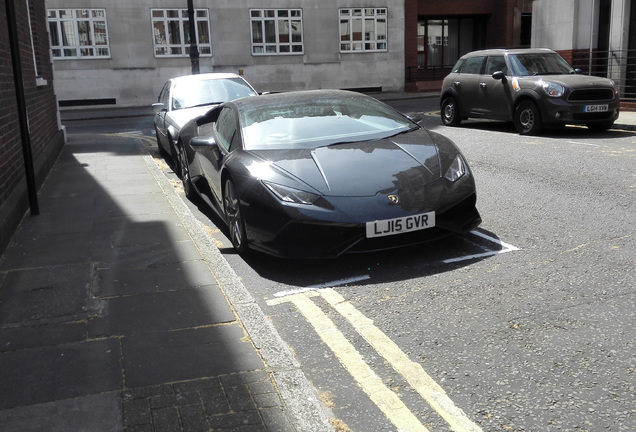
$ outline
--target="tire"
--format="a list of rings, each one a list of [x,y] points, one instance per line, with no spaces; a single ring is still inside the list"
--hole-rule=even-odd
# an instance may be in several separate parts
[[[596,132],[602,132],[607,130],[611,128],[614,123],[614,121],[607,121],[609,122],[594,123],[590,123],[586,124],[589,130]]]
[[[458,106],[454,97],[448,97],[443,100],[441,107],[441,119],[444,125],[449,126],[458,126],[462,119],[459,113]]]
[[[223,203],[225,215],[229,230],[230,238],[234,248],[238,254],[243,255],[248,251],[248,246],[246,234],[245,224],[240,206],[240,201],[234,184],[232,180],[228,179],[224,185]]]
[[[541,118],[541,114],[538,107],[533,101],[525,100],[520,103],[515,110],[514,121],[515,127],[519,134],[524,135],[535,135],[540,133],[543,129],[543,123]]]
[[[189,165],[186,151],[182,143],[180,142],[177,149],[177,157],[179,161],[180,171],[180,176],[182,181],[184,192],[187,198],[192,198],[194,194],[194,187],[191,180],[189,170]]]
[[[158,149],[160,154],[164,159],[168,157],[169,156],[163,147],[161,143],[161,141],[159,137],[159,132],[156,126],[155,128],[156,138]]]
[[[168,138],[170,150],[170,159],[171,165],[175,174],[180,175],[181,173],[181,165],[180,163],[177,149],[173,142],[172,138],[168,134]]]

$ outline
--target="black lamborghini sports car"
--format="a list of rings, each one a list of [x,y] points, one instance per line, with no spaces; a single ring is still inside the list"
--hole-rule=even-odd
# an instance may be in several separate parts
[[[243,98],[222,104],[188,123],[182,128],[177,146],[184,188],[187,195],[198,193],[226,222],[234,248],[241,254],[251,249],[282,257],[305,258],[338,256],[345,253],[383,250],[430,240],[449,233],[465,233],[477,227],[481,221],[476,205],[475,183],[467,162],[455,144],[443,136],[423,128],[414,121],[374,98],[354,92],[334,90],[316,90],[274,94]]]

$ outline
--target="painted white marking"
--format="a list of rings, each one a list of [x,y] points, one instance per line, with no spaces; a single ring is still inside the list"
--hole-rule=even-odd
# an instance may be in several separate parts
[[[300,294],[305,292],[318,290],[332,287],[339,286],[370,279],[370,275],[363,275],[354,277],[327,282],[321,284],[313,285],[309,287],[296,289],[295,290],[281,291],[274,294],[274,297],[283,297],[296,294]]]
[[[505,248],[513,251],[520,250],[520,249],[516,247],[501,241],[502,240],[487,235],[478,231],[471,231],[471,234],[478,236],[497,244]]]
[[[482,253],[447,259],[442,261],[444,263],[451,263],[469,260],[482,258],[508,252],[521,250],[519,248],[503,242],[496,238],[489,236],[478,231],[471,231],[471,234],[481,237],[500,246],[503,249],[489,251]]]

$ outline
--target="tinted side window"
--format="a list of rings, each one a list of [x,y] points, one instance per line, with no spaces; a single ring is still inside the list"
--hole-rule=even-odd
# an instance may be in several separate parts
[[[462,68],[464,63],[465,63],[465,60],[461,59],[459,60],[458,60],[452,70],[452,73],[459,73]]]
[[[219,145],[223,147],[227,150],[229,150],[232,142],[236,134],[236,122],[234,112],[229,108],[224,108],[221,112],[215,124],[215,129]]]
[[[162,89],[159,95],[158,102],[164,103],[164,105],[167,109],[168,106],[169,92],[171,82],[167,82]]]
[[[464,64],[460,72],[466,74],[480,74],[482,65],[485,57],[473,57],[466,59]]]
[[[488,57],[486,65],[486,74],[491,75],[495,72],[502,71],[507,76],[508,70],[504,56],[492,56]]]

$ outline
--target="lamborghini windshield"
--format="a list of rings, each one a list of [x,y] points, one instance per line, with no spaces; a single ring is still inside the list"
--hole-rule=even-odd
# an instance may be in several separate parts
[[[416,124],[384,104],[371,98],[363,97],[340,97],[313,99],[309,97],[301,99],[287,99],[283,97],[275,100],[272,104],[260,105],[242,110],[240,114],[245,149],[250,150],[273,149],[290,149],[313,148],[335,144],[364,141],[389,137],[418,127]]]

